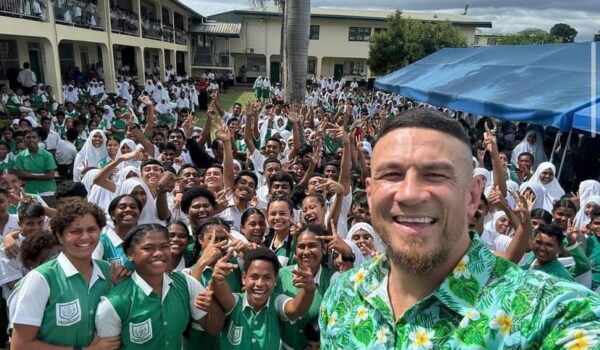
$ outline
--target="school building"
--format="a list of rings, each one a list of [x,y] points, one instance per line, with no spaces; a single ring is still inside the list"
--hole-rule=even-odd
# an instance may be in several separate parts
[[[395,11],[380,11],[320,8],[311,8],[311,18],[308,69],[309,77],[313,75],[338,78],[344,74],[350,79],[355,78],[369,80],[372,75],[366,63],[368,57],[370,36],[386,27],[386,19]],[[248,80],[260,76],[269,76],[272,82],[279,82],[281,22],[283,16],[277,6],[229,11],[208,17],[219,22],[236,23],[242,25],[238,37],[230,37],[218,43],[220,47],[216,50],[233,58],[235,73],[239,76],[241,67],[245,65]],[[465,15],[426,12],[416,12],[402,11],[405,17],[428,22],[449,21],[473,46],[477,28],[491,28],[493,23],[479,20]]]

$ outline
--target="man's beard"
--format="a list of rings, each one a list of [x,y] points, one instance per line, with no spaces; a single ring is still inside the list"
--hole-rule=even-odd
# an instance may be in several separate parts
[[[403,271],[412,275],[423,275],[427,274],[446,261],[452,247],[450,243],[451,239],[456,239],[452,237],[441,236],[437,245],[435,245],[431,251],[423,251],[424,239],[417,237],[407,237],[402,239],[403,250],[395,250],[391,244],[390,233],[382,228],[375,228],[379,232],[382,240],[388,248],[386,253],[391,262]]]

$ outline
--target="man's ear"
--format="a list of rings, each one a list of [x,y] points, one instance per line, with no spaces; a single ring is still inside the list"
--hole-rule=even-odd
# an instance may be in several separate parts
[[[473,177],[470,181],[468,185],[468,190],[466,194],[467,214],[469,216],[473,216],[475,213],[479,205],[481,197],[481,191],[482,179],[479,177]]]

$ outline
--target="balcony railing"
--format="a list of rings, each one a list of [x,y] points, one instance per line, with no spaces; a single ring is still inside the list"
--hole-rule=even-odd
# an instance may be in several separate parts
[[[37,0],[0,0],[0,15],[16,17],[29,19],[43,21],[47,21],[48,13],[46,5],[44,2]]]
[[[93,29],[102,29],[99,12],[96,4],[92,2],[86,2],[75,0],[68,1],[62,0],[54,1],[55,19],[57,23],[82,27],[87,27]]]
[[[161,26],[160,22],[148,19],[146,19],[142,21],[142,35],[143,37],[157,40],[161,40],[162,38],[162,33]]]
[[[188,34],[184,31],[180,29],[175,29],[175,42],[178,44],[182,44],[187,45],[188,41]]]
[[[233,57],[227,54],[215,55],[196,53],[193,58],[192,66],[202,66],[223,67],[233,67]]]
[[[171,27],[166,25],[164,25],[162,26],[163,36],[163,40],[167,42],[174,42],[174,28]]]
[[[139,35],[139,23],[137,14],[133,12],[128,11],[118,8],[112,8],[110,12],[111,28],[112,32],[123,34],[135,35]]]

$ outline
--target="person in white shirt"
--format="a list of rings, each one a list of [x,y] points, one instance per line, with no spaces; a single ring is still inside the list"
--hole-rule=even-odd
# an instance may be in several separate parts
[[[25,95],[31,94],[32,87],[37,84],[37,78],[34,72],[30,68],[28,61],[23,64],[23,69],[18,73],[17,80],[22,87]]]
[[[74,129],[70,129],[66,131],[67,141],[61,139],[57,144],[55,155],[57,166],[57,170],[60,175],[64,177],[71,178],[73,177],[72,172],[73,164],[78,152],[74,144],[74,143],[78,136],[78,132]]]

